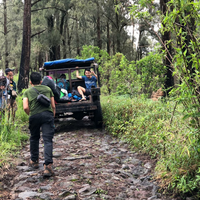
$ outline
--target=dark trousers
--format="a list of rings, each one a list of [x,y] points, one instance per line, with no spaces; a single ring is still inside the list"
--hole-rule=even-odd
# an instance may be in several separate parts
[[[45,163],[43,164],[47,165],[53,163],[52,154],[53,149],[53,145],[54,127],[54,117],[52,112],[46,111],[38,114],[36,114],[34,115],[29,118],[29,127],[31,135],[30,138],[30,146],[31,160],[35,162],[36,161],[39,159],[39,146],[40,132],[40,128],[42,128],[42,134],[44,145],[44,153]]]

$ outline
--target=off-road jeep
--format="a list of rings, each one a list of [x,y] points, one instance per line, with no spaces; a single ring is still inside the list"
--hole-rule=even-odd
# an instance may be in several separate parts
[[[101,127],[102,125],[102,114],[100,100],[100,84],[98,66],[95,62],[94,58],[89,58],[85,60],[77,59],[65,59],[48,62],[45,62],[42,69],[43,76],[53,75],[54,78],[56,82],[57,82],[59,75],[64,73],[67,77],[69,84],[69,88],[68,93],[72,92],[72,90],[77,89],[77,86],[81,86],[85,87],[85,84],[83,80],[79,79],[78,80],[74,74],[77,69],[77,65],[81,71],[85,70],[86,68],[90,68],[94,70],[94,71],[97,75],[98,87],[96,88],[91,88],[91,95],[89,95],[89,99],[85,101],[78,101],[76,102],[72,101],[65,103],[56,103],[56,117],[54,118],[61,118],[72,117],[78,120],[81,120],[84,116],[88,116],[95,123],[96,127]]]

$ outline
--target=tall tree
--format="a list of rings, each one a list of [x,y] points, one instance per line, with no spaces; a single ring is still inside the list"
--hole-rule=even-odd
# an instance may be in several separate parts
[[[79,31],[78,32],[79,26],[78,19],[77,14],[75,20],[76,18],[76,43],[77,55],[81,56],[80,55],[80,43],[79,40],[80,42],[79,37],[79,33],[78,35]]]
[[[98,2],[98,0],[96,4],[97,4],[97,45],[101,50],[102,46],[101,35],[101,31],[100,16],[100,6]]]
[[[28,88],[29,78],[29,73],[30,57],[31,39],[31,0],[24,0],[24,8],[23,27],[23,36],[22,47],[21,58],[19,74],[18,85],[18,91],[21,92],[23,88]]]
[[[107,30],[106,28],[107,32],[107,51],[110,56],[111,51],[110,50],[111,41],[110,34],[110,30],[109,23],[107,20]]]
[[[166,44],[167,49],[166,56],[165,60],[163,61],[164,65],[167,67],[166,79],[164,87],[165,87],[167,95],[168,95],[170,91],[174,85],[173,70],[172,65],[171,67],[172,61],[172,46],[170,41],[171,37],[171,32],[169,31],[165,31],[162,35],[162,41],[165,46]],[[160,6],[162,14],[165,16],[167,11],[167,4],[168,0],[160,0]],[[162,25],[165,29],[165,25],[163,22]]]
[[[5,42],[4,40],[5,52],[5,68],[8,68],[9,63],[8,60],[8,54],[9,56],[8,49],[8,37],[7,39],[8,35],[7,22],[7,1],[5,0],[3,0],[4,14],[4,36]]]

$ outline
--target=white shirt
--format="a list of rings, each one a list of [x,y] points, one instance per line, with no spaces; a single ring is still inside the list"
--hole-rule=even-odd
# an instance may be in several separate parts
[[[7,92],[10,81],[6,76],[6,78],[7,82],[5,88],[5,89],[3,93],[4,96],[7,96]]]

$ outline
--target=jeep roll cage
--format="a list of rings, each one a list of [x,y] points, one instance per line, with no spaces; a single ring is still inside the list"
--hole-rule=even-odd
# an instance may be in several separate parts
[[[72,90],[77,89],[77,86],[80,86],[85,87],[85,83],[82,79],[74,78],[72,77],[71,73],[77,70],[92,68],[97,75],[98,87],[96,88],[91,88],[91,95],[89,95],[89,99],[87,101],[75,102],[59,103],[59,101],[56,105],[56,118],[60,118],[73,117],[78,120],[81,120],[84,116],[88,116],[91,120],[95,122],[95,126],[97,127],[101,127],[103,122],[102,121],[102,114],[100,100],[100,80],[98,66],[93,57],[84,60],[80,59],[65,59],[47,62],[45,62],[43,66],[41,71],[43,76],[47,75],[52,75],[56,78],[56,84],[60,74],[66,73],[68,74],[69,88],[68,92],[72,92]],[[79,67],[78,69],[75,67]]]

